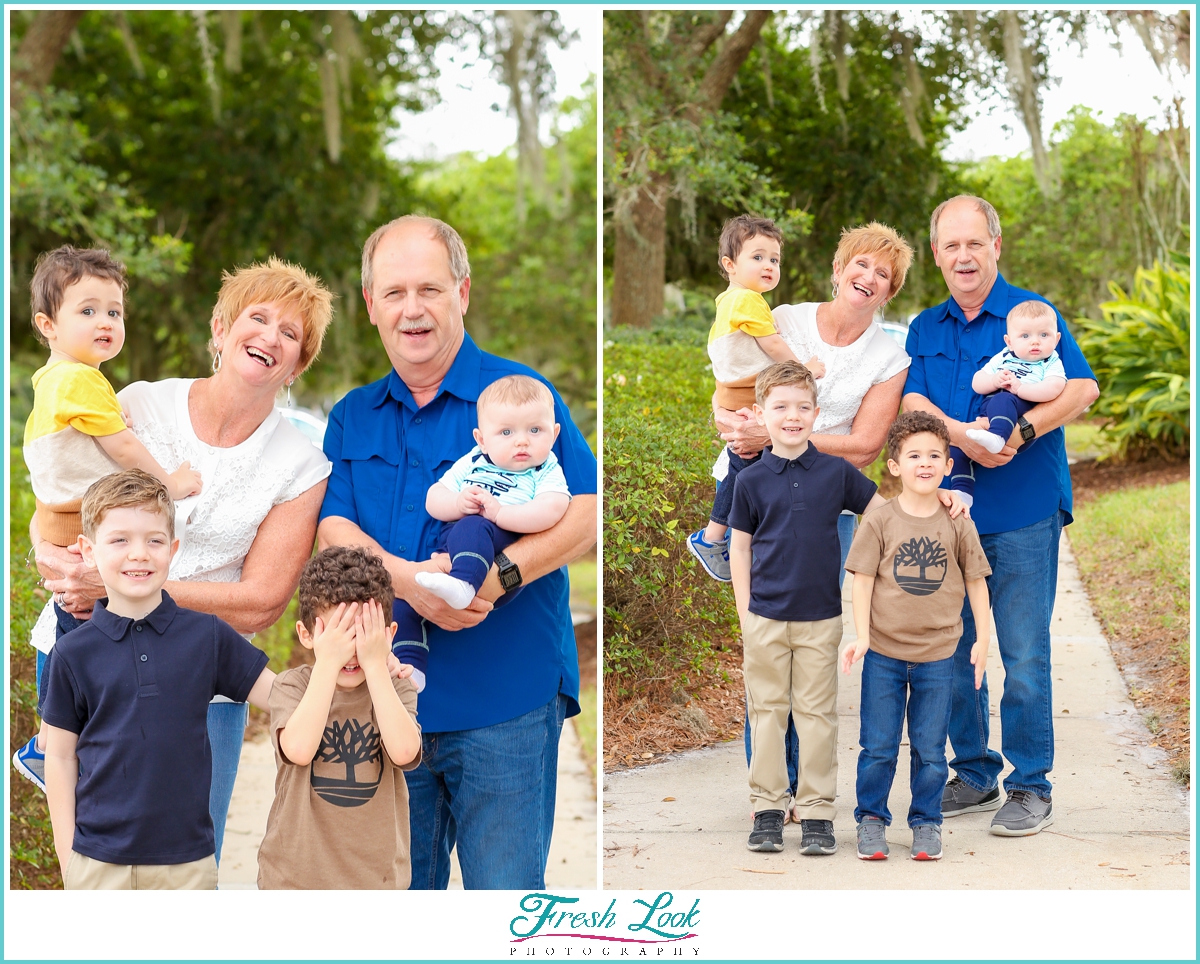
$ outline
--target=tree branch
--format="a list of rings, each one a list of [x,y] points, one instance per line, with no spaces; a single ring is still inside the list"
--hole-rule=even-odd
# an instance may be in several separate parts
[[[709,67],[699,87],[698,107],[711,112],[718,109],[735,75],[748,56],[772,12],[768,11],[747,11],[739,28],[727,41],[718,56]]]

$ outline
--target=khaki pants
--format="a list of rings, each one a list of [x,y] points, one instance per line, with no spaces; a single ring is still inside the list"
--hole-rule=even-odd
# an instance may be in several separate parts
[[[120,865],[103,862],[72,851],[63,879],[65,890],[215,890],[217,885],[217,867],[214,854],[193,862],[171,865]]]
[[[837,656],[842,634],[842,616],[819,621],[776,622],[747,612],[743,625],[744,672],[751,737],[750,794],[754,811],[781,810],[786,806],[788,783],[784,744],[789,711],[794,719],[799,745],[799,770],[795,804],[798,818],[833,820],[837,778]]]

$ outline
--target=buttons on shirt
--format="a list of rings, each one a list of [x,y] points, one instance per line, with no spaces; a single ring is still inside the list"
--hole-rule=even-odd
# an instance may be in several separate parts
[[[420,466],[420,462],[418,459],[414,459],[412,460],[411,461],[411,466],[416,467]]]
[[[410,511],[414,511],[414,506],[413,504],[410,504],[406,505],[406,510],[412,512]]]
[[[142,632],[143,628],[143,624],[136,624],[134,629],[138,632]]]
[[[147,662],[148,660],[148,655],[144,654],[140,654],[140,661],[143,662]]]
[[[420,424],[422,423],[422,419],[419,415],[413,419],[414,424]]]

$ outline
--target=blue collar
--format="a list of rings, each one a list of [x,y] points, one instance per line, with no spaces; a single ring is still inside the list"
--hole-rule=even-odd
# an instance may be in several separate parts
[[[762,453],[762,462],[776,474],[781,474],[789,464],[797,464],[806,469],[810,468],[819,452],[810,440],[807,448],[801,455],[794,459],[788,460],[774,454],[769,445]]]
[[[1011,285],[998,273],[992,288],[976,316],[976,320],[986,313],[1002,318],[1006,318],[1009,310],[1010,292]],[[947,315],[964,324],[969,324],[962,309],[952,296],[944,304],[944,308]]]
[[[463,341],[457,354],[434,396],[434,401],[445,392],[467,402],[476,402],[480,392],[480,376],[483,354],[468,333],[464,332]],[[389,372],[382,392],[373,406],[379,408],[388,397],[413,410],[419,409],[409,389],[393,367]]]
[[[140,620],[119,616],[108,611],[106,607],[108,599],[104,598],[96,601],[90,623],[114,641],[121,641],[129,632],[131,626]],[[178,612],[178,606],[164,589],[162,596],[162,600],[159,606],[141,620],[147,623],[160,635],[164,634]]]

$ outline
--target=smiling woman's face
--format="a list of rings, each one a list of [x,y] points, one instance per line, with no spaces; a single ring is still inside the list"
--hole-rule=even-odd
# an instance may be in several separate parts
[[[837,300],[844,301],[855,310],[872,314],[890,298],[893,286],[893,271],[891,263],[880,254],[852,254],[843,266],[834,266],[833,276],[838,287]]]
[[[227,332],[222,331],[219,320],[213,320],[213,342],[222,355],[221,371],[228,368],[251,384],[277,388],[292,378],[298,367],[304,333],[301,317],[296,309],[269,302],[248,305],[237,317]]]

